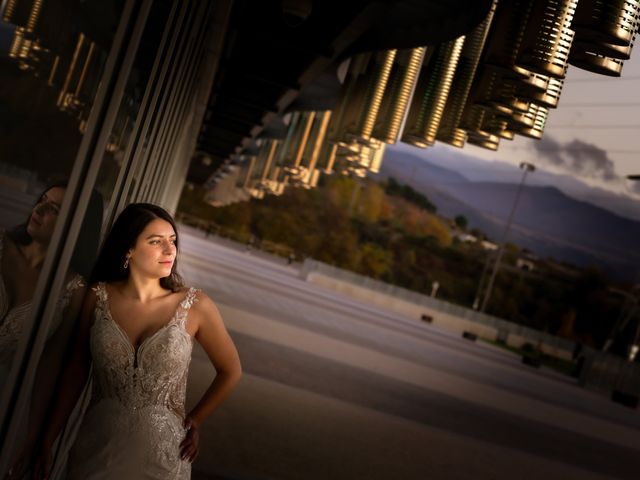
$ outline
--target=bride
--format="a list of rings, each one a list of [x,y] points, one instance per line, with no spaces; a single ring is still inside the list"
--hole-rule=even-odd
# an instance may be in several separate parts
[[[83,303],[74,349],[61,384],[58,397],[45,431],[35,471],[35,478],[47,478],[51,467],[51,453],[54,442],[74,406],[91,370],[92,374],[92,398],[69,458],[69,479],[119,478],[188,479],[191,473],[191,463],[198,454],[198,427],[221,403],[234,387],[241,375],[240,361],[235,347],[213,302],[201,291],[185,287],[176,271],[178,237],[174,221],[166,211],[154,205],[138,203],[127,206],[117,219],[104,244],[91,278],[92,286]],[[216,370],[217,375],[197,405],[186,415],[184,410],[187,376],[194,338],[201,344]]]

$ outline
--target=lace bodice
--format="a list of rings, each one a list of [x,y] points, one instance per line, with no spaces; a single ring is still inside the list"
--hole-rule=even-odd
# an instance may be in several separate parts
[[[197,289],[190,288],[169,322],[135,349],[127,335],[112,317],[105,285],[101,282],[96,288],[97,299],[94,323],[91,330],[90,344],[93,361],[93,404],[107,398],[116,400],[134,411],[149,406],[159,406],[168,408],[181,418],[184,418],[184,406],[188,369],[191,357],[193,341],[191,335],[184,329],[189,309],[197,299]]]
[[[108,292],[104,283],[99,283],[95,289],[97,296],[94,321],[90,333],[90,348],[93,361],[92,376],[92,398],[70,455],[68,480],[86,480],[110,478],[127,479],[186,480],[190,478],[191,466],[189,462],[181,459],[179,446],[185,435],[183,420],[188,369],[191,357],[193,341],[185,326],[189,310],[197,298],[197,290],[190,287],[169,322],[135,349],[125,331],[113,319],[109,306]]]
[[[26,321],[32,306],[32,302],[28,301],[18,305],[9,308],[10,302],[4,280],[0,274],[0,366],[9,364],[13,357],[23,331],[25,321]],[[66,309],[69,303],[73,293],[76,289],[84,286],[84,281],[82,276],[76,274],[66,285],[58,303],[48,336],[51,336],[57,329],[61,323]],[[0,230],[0,263],[2,259],[5,233]]]

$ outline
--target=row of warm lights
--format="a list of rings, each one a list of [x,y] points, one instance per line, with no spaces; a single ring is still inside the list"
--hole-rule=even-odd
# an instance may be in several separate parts
[[[597,0],[494,0],[487,18],[466,36],[436,46],[360,54],[351,59],[338,103],[333,112],[295,112],[289,114],[287,139],[261,139],[265,147],[244,165],[238,185],[257,197],[268,193],[281,193],[286,185],[315,186],[319,172],[328,173],[337,172],[362,176],[379,168],[384,145],[402,141],[423,148],[440,141],[459,147],[468,143],[495,151],[501,139],[511,140],[516,134],[538,139],[542,137],[549,110],[557,107],[569,64],[601,74],[619,76],[625,59],[629,58],[640,17],[640,0],[609,2]],[[327,121],[318,129],[317,116]]]
[[[90,106],[88,99],[92,96],[100,70],[100,63],[97,57],[96,44],[79,31],[74,49],[70,56],[42,44],[37,35],[37,27],[41,19],[43,0],[22,1],[14,0],[7,0],[2,16],[2,22],[12,26],[13,36],[7,56],[15,62],[20,70],[31,72],[36,77],[46,78],[47,86],[60,88],[57,97],[57,107],[78,119],[80,132],[84,132]],[[19,5],[27,14],[23,20],[19,20],[18,9]]]

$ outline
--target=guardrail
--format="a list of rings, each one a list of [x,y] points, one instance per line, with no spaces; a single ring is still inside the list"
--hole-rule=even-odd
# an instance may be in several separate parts
[[[555,353],[562,352],[561,357],[570,358],[575,346],[575,342],[521,325],[517,324],[461,306],[376,280],[310,259],[306,259],[300,273],[301,277],[308,280],[319,275],[358,287],[385,296],[394,301],[403,301],[430,312],[435,312],[468,322],[472,332],[482,337],[487,337],[490,331],[493,335],[493,339],[502,341],[520,346],[524,343],[530,343],[534,345],[541,345],[545,351],[555,350]],[[485,328],[473,329],[474,324]],[[393,309],[392,300],[388,304]],[[514,336],[519,339],[514,342]]]
[[[249,232],[239,232],[234,229],[222,227],[214,222],[202,219],[198,217],[179,212],[175,216],[177,222],[190,226],[204,232],[205,236],[214,235],[234,241],[244,245],[249,249],[255,248],[261,251],[282,257],[288,258],[295,254],[294,250],[289,246],[267,240],[263,240],[253,237]]]

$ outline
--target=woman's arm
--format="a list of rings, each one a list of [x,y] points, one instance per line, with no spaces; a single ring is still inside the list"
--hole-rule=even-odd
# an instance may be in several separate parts
[[[181,446],[181,457],[192,462],[198,452],[198,436],[197,429],[202,423],[223,401],[233,389],[240,378],[242,372],[238,352],[225,327],[219,312],[213,301],[201,292],[198,296],[198,302],[192,308],[194,314],[192,320],[196,322],[197,328],[195,337],[207,354],[216,371],[216,377],[200,400],[187,416],[185,420],[185,426],[188,430],[187,435]]]
[[[80,286],[72,292],[69,303],[62,314],[64,318],[54,334],[48,339],[39,362],[33,388],[27,445],[33,447],[37,439],[37,435],[44,424],[44,418],[47,412],[47,406],[51,405],[56,383],[60,376],[63,366],[63,362],[67,348],[75,336],[73,330],[76,326],[86,293],[86,287]]]
[[[96,303],[96,293],[91,287],[85,296],[82,306],[72,351],[70,358],[64,369],[54,402],[53,407],[49,414],[46,428],[41,439],[39,456],[37,460],[34,472],[34,478],[47,478],[50,467],[52,446],[66,422],[78,399],[86,383],[91,363],[91,357],[89,345],[89,335]]]

